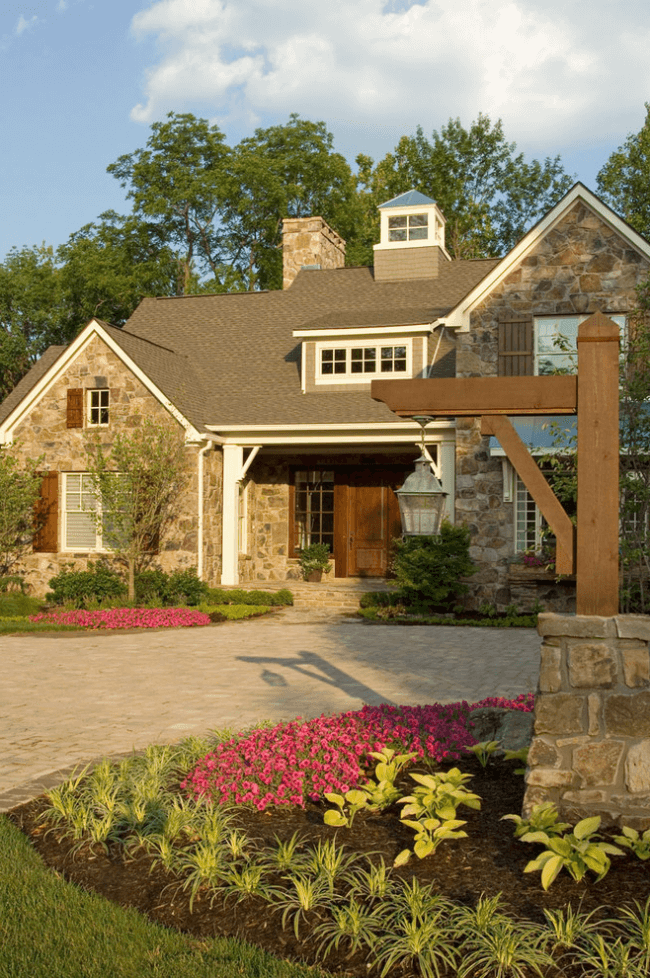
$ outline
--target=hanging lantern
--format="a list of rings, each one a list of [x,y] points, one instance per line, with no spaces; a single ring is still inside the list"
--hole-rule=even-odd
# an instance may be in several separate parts
[[[431,465],[428,459],[423,455],[415,461],[415,472],[409,475],[400,489],[395,492],[399,503],[403,534],[407,536],[422,535],[437,535],[440,531],[447,494],[443,489],[439,481],[431,470]]]
[[[427,416],[416,416],[411,419],[420,425],[422,434],[422,453],[415,463],[415,472],[408,476],[401,488],[396,490],[400,511],[403,535],[408,536],[439,535],[447,494],[443,489],[441,484],[432,471],[430,460],[426,457],[425,446],[425,427],[434,419]]]

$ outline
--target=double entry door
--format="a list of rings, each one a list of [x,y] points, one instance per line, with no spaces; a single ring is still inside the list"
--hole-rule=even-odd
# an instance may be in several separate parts
[[[297,548],[316,542],[328,543],[335,559],[335,577],[384,577],[389,570],[390,552],[393,539],[401,536],[399,508],[395,491],[404,481],[411,468],[407,464],[403,466],[380,466],[340,467],[329,469],[303,469],[295,471],[294,510],[294,541]]]

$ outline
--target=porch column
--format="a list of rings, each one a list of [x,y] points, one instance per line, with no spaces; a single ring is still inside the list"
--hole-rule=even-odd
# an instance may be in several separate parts
[[[452,523],[454,523],[455,517],[455,442],[451,441],[445,441],[440,443],[439,447],[440,471],[439,477],[444,491],[448,493],[445,502],[444,516]]]
[[[242,445],[227,444],[223,445],[223,495],[222,518],[222,562],[221,585],[234,585],[239,583],[238,560],[239,482],[243,466],[243,449]]]

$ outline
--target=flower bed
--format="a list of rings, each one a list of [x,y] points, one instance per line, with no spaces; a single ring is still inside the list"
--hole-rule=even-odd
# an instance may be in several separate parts
[[[57,625],[67,625],[94,630],[103,629],[166,628],[206,626],[210,623],[210,615],[193,609],[179,608],[136,609],[124,608],[117,609],[56,611],[29,616],[29,622]]]
[[[457,759],[476,742],[467,728],[467,717],[471,710],[487,706],[533,711],[534,694],[523,694],[513,700],[491,697],[471,705],[464,701],[445,705],[400,707],[384,704],[332,716],[324,715],[311,720],[280,723],[273,727],[256,729],[246,736],[236,736],[220,744],[199,762],[181,785],[190,795],[228,804],[252,803],[260,812],[271,805],[305,805],[306,801],[321,796],[325,791],[346,792],[356,785],[371,751],[379,751],[386,747],[395,747],[404,752],[416,752],[418,758],[428,757],[440,761]]]

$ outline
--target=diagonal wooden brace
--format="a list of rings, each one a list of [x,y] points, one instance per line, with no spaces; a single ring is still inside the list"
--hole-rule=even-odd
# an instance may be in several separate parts
[[[497,437],[509,460],[518,473],[553,532],[557,540],[556,569],[557,574],[573,574],[575,570],[575,527],[539,469],[536,462],[515,430],[508,417],[504,415],[482,415],[481,420],[481,434]]]

